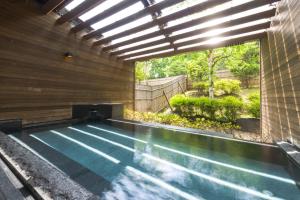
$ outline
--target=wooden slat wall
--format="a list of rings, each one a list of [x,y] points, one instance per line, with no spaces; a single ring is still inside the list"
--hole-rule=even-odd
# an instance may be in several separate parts
[[[0,109],[0,119],[24,118],[24,123],[40,122],[71,118],[71,104],[109,102],[118,102],[123,103],[128,107],[133,108],[134,90],[134,71],[132,66],[118,62],[106,55],[99,55],[98,51],[90,46],[87,42],[81,42],[75,34],[69,33],[70,28],[68,24],[62,25],[54,25],[57,17],[55,14],[46,15],[42,15],[39,6],[33,0],[26,1],[2,0],[0,6]],[[64,61],[64,52],[70,52],[74,55],[72,61]]]
[[[269,134],[273,140],[291,140],[296,144],[300,146],[300,47],[300,21],[299,16],[300,4],[300,0],[282,0],[279,4],[276,16],[272,20],[271,27],[268,33],[268,37],[262,40],[261,46],[262,60],[261,80],[262,98],[262,117],[261,124],[263,136],[267,137]]]

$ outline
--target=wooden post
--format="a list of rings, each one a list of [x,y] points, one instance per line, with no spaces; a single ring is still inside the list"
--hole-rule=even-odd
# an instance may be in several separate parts
[[[183,94],[186,96],[186,95],[179,81],[178,84]]]
[[[164,90],[163,89],[163,93],[165,97],[170,108],[173,113],[173,110],[171,106],[168,98]]]

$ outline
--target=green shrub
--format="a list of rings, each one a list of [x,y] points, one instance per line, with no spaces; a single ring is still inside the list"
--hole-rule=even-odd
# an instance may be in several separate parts
[[[243,102],[239,98],[232,96],[228,96],[223,98],[221,98],[219,103],[221,108],[222,108],[223,113],[225,120],[231,122],[235,122],[236,120],[239,116],[243,108]]]
[[[256,118],[260,118],[260,96],[259,92],[255,92],[255,93],[250,94],[248,97],[249,102],[247,106],[247,112],[252,116]]]
[[[125,110],[125,118],[131,120],[150,122],[153,122],[178,126],[189,128],[204,129],[212,129],[222,131],[222,130],[235,129],[239,129],[239,126],[235,125],[231,123],[227,123],[215,121],[208,120],[203,118],[198,118],[194,120],[190,120],[186,118],[180,116],[176,114],[155,113],[147,112],[138,112],[129,110]]]
[[[170,99],[170,103],[172,107],[173,108],[175,113],[180,115],[183,116],[187,117],[191,117],[195,115],[195,106],[197,99],[198,98],[188,97],[187,97],[183,95],[175,95]]]
[[[201,81],[199,82],[194,82],[193,85],[193,89],[195,89],[199,92],[198,93],[205,95],[208,94],[209,84],[206,82]]]
[[[174,112],[180,115],[182,115],[183,114],[185,109],[187,105],[187,97],[186,97],[183,95],[177,95],[173,96],[170,100],[170,103],[172,107],[174,110]]]
[[[260,93],[258,92],[254,92],[248,95],[248,100],[251,101],[260,100]]]
[[[221,95],[228,95],[239,94],[239,93],[241,89],[240,84],[242,83],[238,80],[226,79],[220,79],[222,80],[217,80],[215,83],[215,87],[216,93],[220,94]]]
[[[201,97],[197,99],[196,102],[195,106],[199,108],[199,111],[200,115],[204,116],[210,119],[216,119],[216,113],[219,109],[219,101],[216,99],[211,99],[207,97]]]

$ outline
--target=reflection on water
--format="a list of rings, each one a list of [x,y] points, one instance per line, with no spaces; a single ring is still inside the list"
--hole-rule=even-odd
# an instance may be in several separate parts
[[[85,124],[48,131],[31,133],[30,140],[37,140],[83,166],[109,183],[110,187],[100,192],[96,185],[104,184],[91,181],[90,185],[84,184],[88,189],[100,195],[102,199],[116,199],[120,200],[133,199],[190,199],[206,199],[211,200],[224,199],[300,199],[300,191],[285,169],[286,161],[277,149],[272,147],[262,147],[257,145],[228,141],[196,135],[175,133],[169,130],[116,123],[99,124],[89,126]],[[89,182],[83,178],[78,180],[78,176],[82,176],[82,172],[69,172],[71,177],[78,181]],[[15,136],[23,139],[17,133]]]

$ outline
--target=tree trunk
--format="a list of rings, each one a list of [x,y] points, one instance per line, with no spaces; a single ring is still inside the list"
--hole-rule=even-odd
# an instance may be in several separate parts
[[[213,50],[208,50],[208,60],[209,76],[209,98],[214,98],[214,88],[213,73]]]

